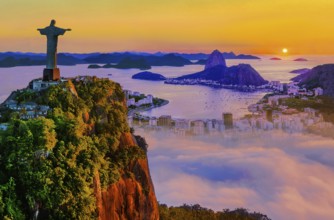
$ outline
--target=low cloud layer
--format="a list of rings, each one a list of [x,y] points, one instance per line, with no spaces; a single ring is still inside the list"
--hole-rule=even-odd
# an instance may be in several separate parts
[[[153,132],[149,133],[138,130],[137,133],[144,135],[149,145],[149,159],[151,172],[158,200],[169,205],[180,205],[184,203],[193,204],[198,203],[206,207],[216,210],[227,208],[233,209],[243,207],[266,214],[273,219],[302,219],[306,220],[323,219],[334,219],[334,140],[308,134],[287,134],[283,132],[273,131],[255,135],[241,135],[225,137],[205,137],[201,138],[195,137],[182,138],[170,134]]]

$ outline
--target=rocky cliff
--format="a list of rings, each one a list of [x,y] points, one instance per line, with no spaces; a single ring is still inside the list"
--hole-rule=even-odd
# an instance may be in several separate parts
[[[126,220],[130,219],[151,220],[155,220],[159,219],[158,205],[154,191],[154,187],[150,175],[147,159],[137,159],[129,164],[123,172],[122,176],[118,182],[111,185],[105,189],[101,189],[100,176],[97,172],[94,178],[94,186],[98,211],[98,220]],[[130,133],[124,133],[121,138],[120,147],[128,147],[138,145]],[[126,175],[127,171],[134,174],[132,178]]]
[[[226,67],[226,63],[224,58],[221,52],[217,50],[214,50],[210,55],[207,61],[206,62],[205,67],[204,69],[206,70],[215,66],[221,65]]]
[[[9,128],[6,132],[0,132],[0,219],[79,219],[122,220],[129,219],[152,220],[159,219],[158,206],[149,170],[145,144],[138,144],[135,137],[131,134],[127,122],[127,110],[125,104],[125,99],[121,86],[107,79],[99,79],[95,77],[79,77],[36,93],[26,98],[41,105],[48,105],[51,109],[45,117],[39,117],[26,120],[20,119],[19,115],[14,113],[7,123]]]

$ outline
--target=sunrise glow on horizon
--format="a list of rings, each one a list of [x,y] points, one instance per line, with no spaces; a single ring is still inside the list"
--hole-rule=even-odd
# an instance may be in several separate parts
[[[164,51],[189,52],[209,52],[216,49],[238,53],[263,54],[278,54],[284,47],[289,48],[288,55],[301,54],[334,54],[334,46],[332,42],[334,38],[334,31],[331,27],[334,21],[334,1],[324,0],[291,0],[273,1],[255,0],[251,1],[239,0],[191,0],[168,1],[144,0],[140,1],[130,0],[119,1],[111,0],[87,1],[72,0],[72,1],[15,0],[2,2],[2,6],[0,38],[1,42],[0,51],[15,51],[44,52],[44,44],[36,29],[49,25],[51,19],[56,19],[58,27],[72,28],[72,32],[65,37],[60,39],[61,43],[60,51],[75,52],[145,51],[150,52]]]

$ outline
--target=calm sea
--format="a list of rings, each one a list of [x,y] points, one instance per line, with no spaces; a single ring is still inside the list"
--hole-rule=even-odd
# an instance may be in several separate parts
[[[125,70],[111,69],[88,69],[86,65],[77,65],[75,66],[60,66],[62,77],[71,77],[79,75],[94,75],[100,77],[107,77],[121,84],[123,88],[166,99],[170,101],[168,105],[145,112],[146,115],[157,116],[168,114],[176,118],[187,118],[191,119],[198,118],[213,118],[217,119],[221,118],[222,112],[232,112],[235,117],[240,117],[247,113],[247,106],[258,101],[265,94],[262,92],[247,93],[224,89],[214,89],[202,86],[190,86],[168,85],[161,82],[155,82],[131,79],[132,75],[141,71],[134,69]],[[279,80],[283,82],[288,82],[295,74],[288,73],[292,70],[302,68],[311,68],[320,64],[329,63],[334,61],[334,56],[302,56],[310,60],[306,62],[297,62],[292,60],[297,57],[286,57],[280,61],[271,61],[269,56],[263,56],[261,60],[227,60],[228,66],[244,63],[250,64],[267,80]],[[13,90],[24,88],[31,80],[42,76],[43,66],[32,66],[29,67],[0,68],[1,83],[0,84],[0,102],[3,102]],[[197,72],[203,70],[203,65],[192,65],[183,67],[154,67],[149,71],[162,74],[167,77],[174,77]]]

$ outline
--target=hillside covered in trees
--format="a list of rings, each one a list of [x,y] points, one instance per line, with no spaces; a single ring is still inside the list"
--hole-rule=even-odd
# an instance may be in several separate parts
[[[21,120],[18,113],[13,113],[8,122],[8,130],[0,132],[0,219],[116,219],[120,218],[133,219],[158,219],[158,208],[148,168],[145,149],[138,147],[134,138],[129,132],[129,128],[127,124],[127,110],[124,104],[124,95],[120,85],[107,79],[100,79],[93,77],[80,77],[38,93],[33,101],[52,107],[46,117],[40,117],[27,120]]]
[[[226,210],[216,212],[210,209],[204,208],[197,204],[193,205],[189,205],[185,204],[181,206],[177,207],[172,207],[174,206],[169,207],[164,204],[160,204],[159,206],[160,220],[218,220],[271,220],[267,216],[260,213],[255,213],[257,212],[251,213],[245,209],[241,208],[233,210],[225,209]]]

